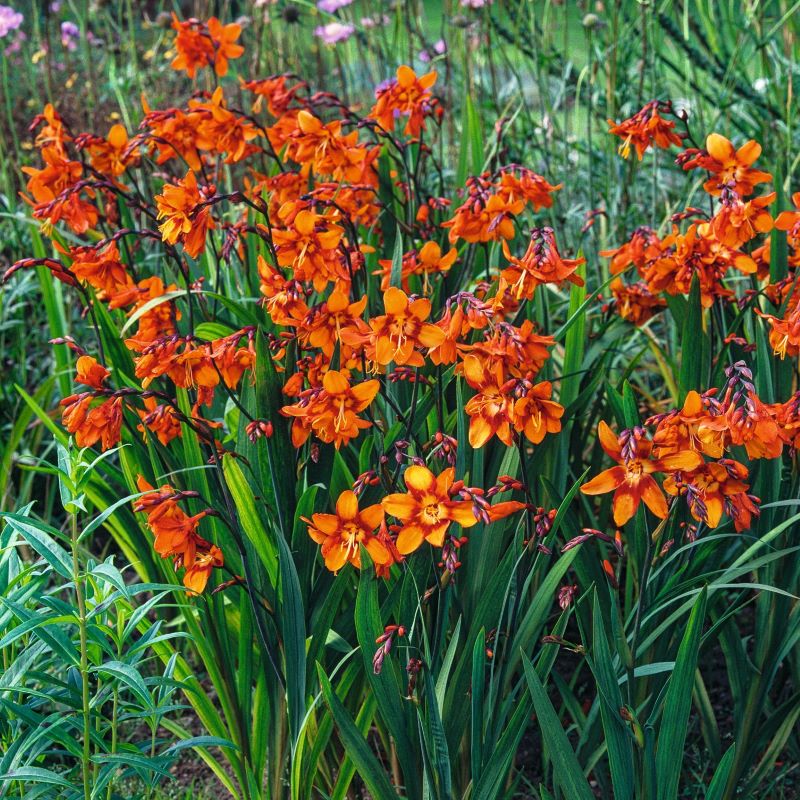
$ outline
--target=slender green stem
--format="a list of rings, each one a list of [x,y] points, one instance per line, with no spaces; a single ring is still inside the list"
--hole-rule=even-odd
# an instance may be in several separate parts
[[[78,543],[79,535],[77,513],[70,513],[73,582],[75,587],[78,609],[78,622],[80,642],[80,670],[82,690],[83,740],[82,760],[81,764],[84,800],[91,800],[91,781],[90,777],[91,761],[91,725],[89,685],[88,643],[86,605],[84,589],[84,581],[80,571],[78,551]]]

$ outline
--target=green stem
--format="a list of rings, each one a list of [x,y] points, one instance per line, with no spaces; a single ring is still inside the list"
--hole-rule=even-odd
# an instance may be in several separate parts
[[[82,772],[84,800],[91,800],[91,783],[90,779],[91,757],[91,725],[89,687],[88,645],[86,605],[83,579],[81,575],[78,553],[78,522],[76,513],[70,513],[71,533],[72,568],[78,608],[78,621],[80,641],[80,670],[82,690],[83,739],[82,764]]]

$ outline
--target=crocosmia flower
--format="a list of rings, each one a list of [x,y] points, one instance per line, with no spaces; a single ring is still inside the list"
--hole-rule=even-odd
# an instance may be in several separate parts
[[[407,493],[397,493],[386,496],[382,502],[385,511],[400,521],[401,527],[396,543],[398,551],[404,555],[416,550],[426,541],[437,547],[441,547],[450,524],[454,522],[464,527],[471,527],[477,522],[471,501],[465,500],[454,500],[449,492],[454,482],[455,468],[447,468],[437,477],[425,466],[413,465],[406,469],[404,476]]]
[[[337,500],[334,514],[321,513],[313,514],[311,519],[302,518],[308,525],[308,533],[315,542],[321,545],[321,552],[327,568],[335,573],[350,561],[357,569],[361,567],[360,545],[363,545],[376,565],[390,565],[393,560],[390,551],[375,535],[375,530],[383,523],[384,511],[380,504],[375,504],[360,510],[358,499],[353,491],[348,490],[342,493]]]
[[[617,466],[607,469],[581,487],[583,494],[596,495],[613,491],[614,522],[618,526],[625,525],[635,514],[642,500],[655,516],[664,519],[668,514],[668,507],[663,493],[652,474],[658,472],[691,471],[703,465],[702,456],[693,451],[684,451],[655,460],[650,458],[652,443],[642,437],[644,433],[640,428],[624,432],[619,438],[615,436],[607,424],[602,420],[598,427],[599,441],[604,451],[617,462]]]

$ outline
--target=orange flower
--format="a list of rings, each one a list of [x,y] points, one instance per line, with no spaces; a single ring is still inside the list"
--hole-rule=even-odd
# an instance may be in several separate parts
[[[393,561],[391,553],[375,534],[375,530],[381,525],[384,517],[384,510],[380,504],[375,504],[359,510],[358,497],[350,490],[342,492],[336,502],[335,514],[317,513],[312,515],[312,519],[302,518],[308,525],[308,533],[315,542],[321,545],[321,552],[327,568],[336,574],[348,561],[357,568],[361,568],[360,546],[364,545],[375,566],[390,567]]]
[[[469,443],[472,448],[481,448],[494,434],[509,447],[513,445],[512,431],[513,409],[513,398],[506,389],[506,384],[502,371],[502,364],[498,361],[492,369],[487,369],[477,356],[467,355],[463,361],[464,376],[468,383],[477,393],[466,403],[465,410],[470,417]]]
[[[786,402],[773,405],[771,409],[778,427],[782,439],[793,451],[800,449],[800,392],[796,392]]]
[[[460,341],[465,329],[465,314],[461,305],[456,305],[454,311],[449,303],[445,309],[443,317],[436,324],[444,333],[444,338],[440,344],[429,349],[428,356],[431,362],[436,365],[456,363],[458,356]]]
[[[744,465],[730,459],[721,459],[717,462],[706,463],[688,475],[668,476],[664,482],[664,489],[669,495],[685,497],[690,511],[695,520],[703,522],[711,528],[718,527],[724,512],[734,518],[737,532],[749,528],[751,517],[758,514],[758,509],[753,500],[747,493],[749,486],[746,482],[748,471]]]
[[[611,258],[610,268],[611,274],[617,274],[623,271],[633,263],[637,271],[643,278],[646,267],[662,254],[662,246],[660,240],[653,230],[645,226],[636,229],[628,242],[615,249],[600,251],[599,255]]]
[[[560,420],[564,413],[564,408],[552,400],[552,384],[548,381],[544,381],[532,386],[530,381],[522,381],[522,386],[517,389],[517,395],[514,400],[512,411],[512,423],[517,431],[525,434],[526,438],[534,444],[540,444],[547,433],[557,433],[562,429]]]
[[[124,173],[128,167],[138,162],[139,157],[135,143],[130,141],[124,126],[117,124],[110,129],[107,139],[93,136],[87,147],[90,157],[92,167],[104,176],[115,179]]]
[[[779,457],[782,451],[783,445],[772,407],[763,403],[751,390],[747,395],[744,405],[736,406],[733,402],[729,403],[723,416],[712,418],[722,429],[727,428],[727,434],[731,444],[745,447],[748,457],[752,459],[763,458],[771,459]]]
[[[199,129],[198,145],[204,148],[220,154],[226,154],[225,163],[232,164],[240,161],[246,156],[258,149],[248,143],[258,136],[258,131],[250,122],[228,110],[224,100],[222,87],[217,87],[209,101],[205,102],[194,100],[189,101],[192,118]]]
[[[695,391],[687,392],[682,408],[674,410],[658,419],[653,441],[657,457],[674,454],[687,450],[694,450],[712,458],[720,458],[724,451],[724,431],[720,429],[707,407],[709,401]]]
[[[180,21],[173,12],[172,28],[176,33],[174,44],[177,54],[171,62],[171,68],[177,71],[184,70],[190,78],[194,78],[198,69],[214,63],[214,47],[210,37],[203,29],[202,24],[196,19]]]
[[[646,283],[640,281],[634,284],[626,285],[621,278],[616,278],[610,285],[610,289],[614,298],[614,309],[622,319],[629,321],[635,325],[640,326],[650,319],[663,308],[667,305],[666,301],[662,298],[652,294],[649,290]]]
[[[278,134],[283,124],[291,124],[291,130],[286,133],[286,156],[302,166],[302,171],[305,176],[311,171],[318,175],[329,176],[332,180],[353,183],[373,183],[370,173],[380,151],[379,147],[366,147],[358,144],[358,129],[342,135],[342,120],[334,120],[326,124],[306,109],[298,111],[293,126],[290,115],[286,117],[287,123],[280,122],[269,131]],[[280,150],[284,143],[279,135],[275,140],[270,136],[273,146]]]
[[[425,125],[425,117],[433,112],[433,99],[429,88],[436,82],[437,75],[434,70],[420,77],[409,67],[405,65],[398,67],[395,78],[376,91],[376,102],[368,116],[379,124],[384,131],[394,132],[396,120],[402,116],[408,117],[403,133],[417,139]]]
[[[554,345],[553,337],[534,334],[534,323],[526,319],[519,328],[506,322],[499,322],[491,329],[484,340],[470,345],[463,345],[462,349],[480,358],[486,371],[493,372],[498,363],[502,366],[503,377],[531,378],[540,370],[549,357],[548,349]]]
[[[154,550],[163,557],[181,554],[190,550],[195,546],[192,540],[195,536],[200,520],[206,516],[204,511],[194,517],[186,515],[177,503],[180,494],[167,483],[157,490],[143,478],[140,474],[137,479],[138,491],[146,493],[135,502],[134,511],[147,514],[147,525],[155,537]]]
[[[682,142],[681,136],[675,131],[675,122],[660,117],[659,110],[671,110],[669,106],[654,100],[647,104],[630,118],[618,124],[608,119],[609,133],[621,137],[623,141],[619,148],[619,152],[625,159],[629,157],[631,144],[633,144],[639,160],[643,157],[645,151],[654,146],[667,150],[672,145],[681,146]]]
[[[797,192],[792,195],[792,199],[795,209],[781,212],[775,220],[775,227],[779,230],[786,231],[789,235],[789,240],[800,240],[800,192]]]
[[[512,265],[501,271],[501,276],[508,284],[514,296],[518,299],[532,299],[535,289],[540,285],[546,283],[560,283],[565,280],[579,286],[583,285],[583,279],[574,274],[576,269],[586,262],[584,258],[572,259],[563,259],[558,252],[554,233],[551,228],[534,228],[531,233],[530,243],[523,257],[519,260],[511,255],[507,242],[503,241],[503,252]]]
[[[435,274],[443,274],[448,272],[457,259],[458,255],[456,248],[451,248],[446,254],[442,254],[440,245],[434,241],[428,241],[417,251],[413,250],[403,255],[400,280],[402,289],[406,292],[410,292],[409,279],[411,275],[419,275],[423,276],[422,293],[426,295],[430,294],[429,276]],[[393,263],[391,259],[383,259],[378,262],[382,269],[374,274],[382,275],[381,286],[382,291],[388,290],[391,284],[392,270]]]
[[[343,341],[354,346],[363,343],[366,347],[366,355],[369,360],[381,366],[385,366],[392,362],[397,365],[424,366],[424,357],[415,349],[419,347],[436,347],[445,340],[445,332],[435,325],[426,322],[431,310],[431,300],[420,298],[412,301],[402,290],[391,286],[384,294],[385,314],[369,321],[370,332],[342,331]]]
[[[224,564],[223,552],[215,545],[209,543],[207,549],[196,552],[193,563],[187,567],[183,577],[183,583],[186,588],[200,595],[205,589],[213,568],[221,568]],[[176,566],[185,566],[182,558],[176,561]]]
[[[499,193],[487,174],[467,179],[467,199],[455,212],[454,218],[442,224],[443,228],[449,228],[449,241],[454,244],[461,238],[470,243],[494,241],[513,238],[515,234],[513,218],[524,210],[526,200],[522,197],[510,198],[508,192]]]
[[[726,246],[714,237],[708,224],[692,224],[683,235],[676,230],[663,240],[664,254],[653,262],[646,271],[646,278],[650,291],[655,294],[665,291],[670,295],[689,294],[694,276],[698,276],[703,308],[711,308],[715,298],[730,296],[730,291],[724,287],[722,280],[730,268],[734,268],[748,275],[757,272],[757,265],[749,255]]]
[[[140,352],[147,346],[161,337],[174,335],[177,323],[181,318],[181,313],[172,301],[164,301],[154,306],[138,317],[138,326],[135,336],[124,340],[129,349]],[[109,304],[112,309],[124,307],[133,304],[133,308],[129,311],[129,315],[136,313],[152,300],[162,297],[165,293],[172,292],[177,288],[175,284],[165,285],[159,276],[154,276],[140,280],[137,285],[114,296]]]
[[[712,176],[704,184],[704,188],[709,194],[719,195],[726,186],[742,197],[753,193],[757,184],[772,181],[772,174],[752,168],[753,164],[761,154],[762,149],[760,144],[753,140],[748,141],[737,150],[727,138],[713,132],[706,139],[706,150],[690,154],[690,158],[684,160],[683,165],[684,170],[698,168],[711,172]]]
[[[109,377],[110,373],[105,367],[100,365],[93,357],[86,355],[79,357],[76,363],[76,376],[75,381],[97,390],[101,390],[106,379]]]
[[[33,216],[38,219],[45,219],[53,225],[63,219],[75,233],[82,234],[97,224],[99,217],[97,209],[89,202],[81,198],[83,166],[80,162],[69,160],[60,149],[52,146],[43,148],[41,155],[46,165],[40,169],[23,166],[22,171],[30,176],[27,185],[27,190],[33,197]]]
[[[398,551],[404,555],[414,552],[426,541],[436,547],[441,547],[450,524],[454,522],[464,527],[472,527],[477,521],[472,509],[472,503],[467,500],[452,500],[450,490],[454,482],[455,468],[447,468],[437,477],[424,466],[412,465],[405,470],[404,479],[408,492],[387,495],[382,501],[383,509],[402,523],[396,543]]]
[[[253,93],[257,96],[251,109],[254,114],[260,112],[264,101],[266,101],[268,111],[274,117],[280,117],[287,111],[298,91],[304,87],[304,83],[298,83],[287,89],[287,75],[278,75],[270,78],[246,81],[242,81],[242,88]]]
[[[224,560],[219,548],[202,538],[197,532],[201,520],[207,515],[207,510],[190,517],[177,505],[182,493],[176,491],[168,484],[162,485],[158,491],[139,474],[137,481],[138,491],[146,493],[135,502],[134,511],[146,513],[147,526],[154,535],[154,549],[163,558],[174,557],[176,568],[185,567],[183,582],[188,589],[199,593],[204,590],[212,569],[223,566]]]
[[[210,18],[206,25],[195,19],[180,21],[173,12],[172,28],[177,32],[174,43],[177,54],[170,64],[174,70],[184,70],[190,78],[194,78],[198,68],[213,65],[217,75],[221,77],[228,73],[228,60],[240,57],[245,50],[239,45],[235,44],[241,33],[241,26],[237,24],[224,25],[215,17]]]
[[[257,265],[260,281],[260,290],[265,299],[265,305],[274,325],[288,325],[296,323],[304,318],[309,311],[304,299],[305,295],[302,285],[296,280],[287,280],[280,271],[275,269],[267,263],[263,256],[259,255],[257,261]]]
[[[182,430],[180,422],[172,408],[166,404],[159,405],[152,396],[144,399],[145,409],[137,411],[142,421],[136,428],[143,434],[143,438],[147,441],[147,432],[155,434],[162,445],[166,446],[175,438],[182,437]]]
[[[222,377],[223,381],[228,388],[233,389],[238,385],[245,371],[253,368],[255,361],[255,354],[252,343],[248,341],[248,347],[239,347],[239,343],[245,331],[240,331],[226,337],[212,341],[209,346],[211,360]]]
[[[783,319],[756,309],[756,313],[768,321],[770,326],[769,339],[774,354],[782,359],[788,355],[795,358],[800,352],[800,302],[794,304],[794,308],[788,309]]]
[[[514,165],[503,172],[500,178],[499,194],[505,194],[509,201],[516,201],[521,197],[527,202],[531,203],[534,211],[538,211],[542,208],[550,208],[553,204],[552,193],[561,189],[564,184],[552,185],[544,178],[531,170],[518,165]]]
[[[328,359],[333,355],[337,341],[342,343],[342,332],[354,329],[361,318],[367,303],[367,296],[354,303],[350,303],[347,295],[342,291],[334,290],[326,302],[309,310],[299,323],[294,320],[286,323],[296,325],[300,341],[309,346],[320,348]],[[344,347],[340,357],[342,364],[349,359],[349,348]]]
[[[323,377],[322,386],[309,389],[300,393],[298,403],[281,408],[281,414],[293,418],[292,431],[292,440],[295,447],[299,447],[305,442],[312,431],[324,442],[333,442],[337,449],[357,436],[360,430],[370,427],[371,423],[357,416],[370,405],[380,388],[379,380],[371,380],[351,386],[348,375],[345,371],[328,370]]]
[[[207,22],[208,31],[215,48],[214,67],[216,74],[220,77],[226,76],[228,69],[228,61],[239,58],[244,52],[244,47],[235,43],[241,33],[241,25],[234,23],[224,25],[215,17],[211,17]]]
[[[66,397],[59,403],[63,407],[62,422],[69,433],[73,434],[78,447],[91,447],[100,442],[103,452],[119,444],[122,421],[122,398],[110,398],[98,405],[92,405],[93,397],[92,392]]]
[[[244,181],[247,197],[257,200],[266,194],[268,201],[268,213],[270,221],[275,224],[280,222],[279,211],[284,204],[297,201],[298,198],[306,192],[308,185],[308,177],[295,170],[280,172],[273,176],[264,175],[253,170],[254,183],[244,176]]]
[[[583,494],[596,495],[614,491],[613,505],[615,525],[622,526],[635,515],[641,500],[657,518],[667,518],[668,509],[664,496],[652,474],[658,472],[689,471],[696,469],[703,464],[703,458],[698,453],[690,451],[679,452],[656,460],[650,459],[651,443],[643,438],[643,430],[626,431],[617,439],[605,422],[601,421],[598,428],[599,439],[603,450],[619,464],[601,473],[580,488]]]
[[[721,205],[720,209],[710,222],[710,229],[716,239],[726,246],[735,249],[759,235],[772,231],[773,219],[765,207],[775,201],[776,192],[744,202],[737,193],[726,188],[721,191],[720,199]]]
[[[158,218],[165,220],[159,226],[164,241],[172,245],[181,240],[187,253],[193,258],[197,258],[204,250],[207,232],[215,227],[214,221],[210,214],[208,206],[195,213],[196,206],[215,193],[215,186],[198,187],[196,175],[190,169],[183,180],[178,180],[176,184],[165,184],[160,195],[155,196],[158,212]]]
[[[339,248],[344,232],[342,228],[331,223],[329,219],[308,209],[302,208],[298,212],[296,203],[288,203],[281,208],[280,214],[287,227],[283,229],[273,229],[272,234],[279,266],[292,268],[295,280],[311,282],[317,291],[323,291],[330,281],[349,283],[349,275],[343,258]]]
[[[199,149],[208,149],[209,144],[205,140],[195,114],[187,114],[177,108],[163,111],[151,111],[143,99],[145,117],[142,126],[150,130],[149,145],[150,150],[157,153],[156,163],[161,165],[176,157],[182,159],[191,170],[200,171],[202,164]]]
[[[329,213],[334,221],[346,220],[356,226],[363,225],[366,229],[374,226],[378,220],[381,210],[376,191],[377,184],[363,182],[374,178],[377,182],[377,173],[370,167],[361,178],[362,183],[357,186],[349,186],[336,181],[318,182],[308,194],[317,201],[330,204]],[[303,189],[295,194],[295,197],[305,192],[304,184]]]
[[[184,388],[203,387],[210,390],[219,384],[219,374],[214,367],[209,346],[192,347],[189,341],[172,337],[165,339],[161,339],[145,346],[140,357],[134,359],[136,376],[142,380],[142,385],[145,389],[156,378],[166,375],[179,387]]]
[[[47,103],[44,108],[42,114],[36,116],[32,122],[31,130],[43,123],[45,124],[37,134],[34,143],[37,148],[53,147],[59,154],[64,155],[65,151],[64,144],[73,140],[67,132],[62,118],[51,103]]]
[[[125,265],[121,261],[118,248],[116,242],[111,242],[102,248],[86,246],[75,246],[69,249],[69,257],[73,260],[70,269],[77,278],[110,298],[132,287],[133,283]]]

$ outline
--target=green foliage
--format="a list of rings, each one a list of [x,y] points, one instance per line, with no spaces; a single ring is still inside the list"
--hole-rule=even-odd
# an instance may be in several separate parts
[[[782,210],[797,180],[799,129],[794,119],[799,19],[791,2],[610,3],[589,17],[574,3],[499,1],[480,9],[456,8],[466,25],[427,3],[395,4],[391,24],[370,30],[358,24],[364,2],[329,16],[302,2],[248,9],[248,77],[293,71],[352,103],[369,101],[375,82],[444,33],[449,53],[433,57],[447,118],[438,144],[445,168],[425,189],[454,200],[468,177],[507,162],[528,165],[564,186],[541,216],[571,252],[586,254],[585,287],[542,288],[526,316],[558,342],[544,370],[566,412],[560,437],[533,447],[467,447],[471,388],[449,367],[438,370],[435,390],[423,402],[409,385],[389,384],[375,405],[376,423],[359,448],[322,448],[318,463],[293,446],[281,408],[284,377],[270,354],[272,323],[257,303],[256,236],[220,276],[210,257],[193,266],[205,283],[189,292],[173,267],[177,308],[199,317],[193,333],[209,340],[252,325],[257,368],[236,404],[227,396],[212,412],[232,431],[223,444],[238,457],[220,457],[191,433],[189,393],[178,395],[185,436],[168,446],[133,435],[123,448],[101,459],[72,447],[50,410],[73,391],[71,350],[45,343],[86,329],[71,295],[42,268],[16,276],[0,293],[0,345],[9,376],[0,383],[0,658],[0,797],[162,797],[178,755],[190,748],[236,800],[372,797],[571,800],[599,796],[620,800],[791,796],[792,765],[800,761],[800,549],[794,540],[799,482],[795,455],[756,465],[752,490],[765,502],[752,531],[738,535],[729,524],[687,540],[688,514],[677,511],[651,531],[644,511],[625,528],[623,556],[599,538],[565,549],[584,527],[614,535],[610,500],[590,503],[578,487],[609,464],[594,436],[600,418],[629,429],[653,413],[681,404],[689,391],[723,386],[726,366],[742,358],[757,366],[754,380],[764,401],[785,400],[796,386],[795,362],[773,358],[766,324],[732,305],[702,308],[698,282],[651,323],[637,329],[603,310],[613,277],[596,253],[617,245],[645,221],[664,235],[673,213],[700,202],[699,188],[659,156],[640,163],[619,159],[604,120],[625,118],[650,98],[674,99],[689,107],[691,144],[713,130],[762,141]],[[69,121],[78,129],[103,132],[110,107],[134,131],[140,91],[159,108],[189,87],[167,67],[168,33],[122,3],[63,5],[108,46],[93,48],[84,32],[76,54],[59,47],[56,20],[31,8],[20,63],[4,58],[3,134],[0,138],[2,263],[55,254],[15,199],[27,153],[29,112],[67,92]],[[359,576],[348,565],[335,577],[324,568],[303,520],[329,510],[339,493],[387,453],[390,479],[396,440],[427,442],[440,429],[457,437],[456,477],[488,488],[506,474],[526,474],[526,503],[558,512],[542,539],[532,535],[532,513],[471,528],[457,576],[445,579],[429,552],[417,552],[383,581],[364,552]],[[226,572],[203,597],[188,596],[131,504],[139,475],[193,493],[192,513],[212,507],[208,536],[226,553]],[[383,242],[371,231],[367,270],[390,259],[390,284],[400,285],[403,253],[414,245],[396,155],[387,143],[379,158]],[[123,335],[165,295],[126,318],[94,301],[96,335],[114,367],[116,386],[137,386]],[[501,263],[499,250],[462,247],[459,264],[439,291],[455,290]],[[335,48],[307,45],[315,25],[336,19],[356,22],[357,35]],[[777,229],[770,234],[770,280],[789,275],[787,237]],[[372,661],[388,623],[406,627],[377,671]],[[246,414],[273,422],[273,438],[252,443],[245,432]],[[69,91],[54,83],[53,53],[78,77]],[[715,335],[734,330],[754,345],[754,355]],[[559,589],[575,584],[580,590],[566,610],[555,605]],[[161,255],[139,247],[131,258],[143,269]],[[227,192],[231,172],[223,168],[216,183]],[[585,213],[603,208],[587,229]],[[512,246],[524,253],[525,229]]]

